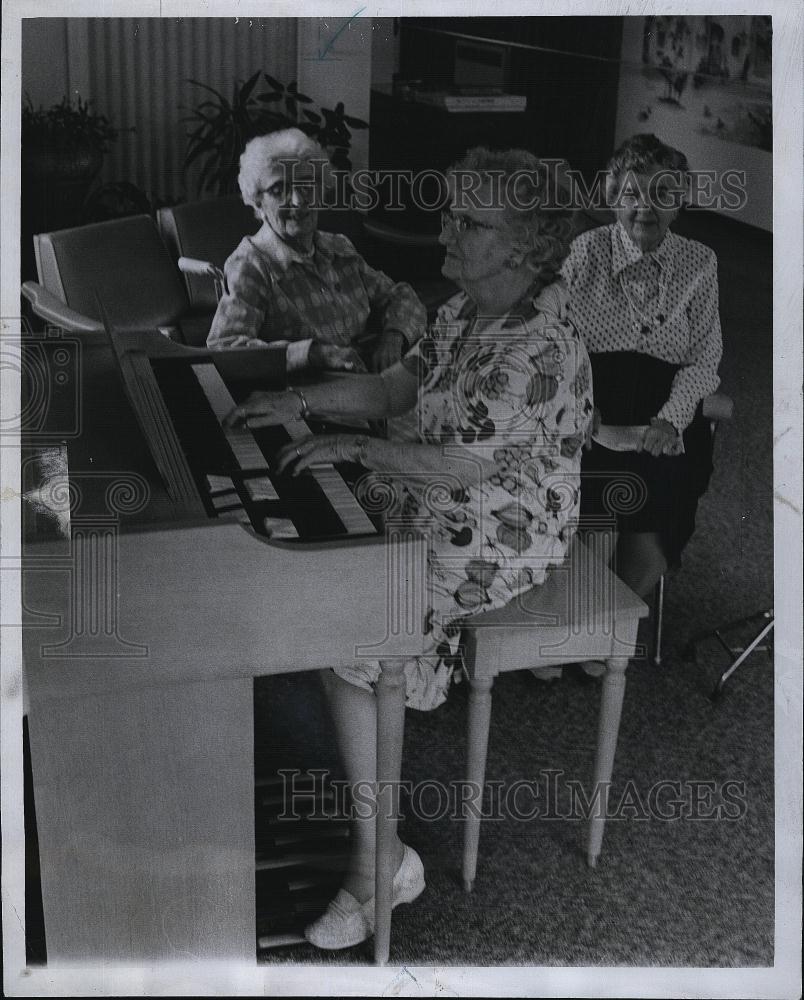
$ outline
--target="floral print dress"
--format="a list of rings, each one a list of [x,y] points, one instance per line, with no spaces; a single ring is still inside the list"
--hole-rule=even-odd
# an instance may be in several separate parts
[[[456,667],[460,618],[501,607],[522,591],[544,582],[550,567],[563,562],[578,519],[581,453],[593,409],[590,365],[585,348],[567,317],[567,292],[559,282],[525,297],[503,318],[480,317],[470,299],[462,292],[441,307],[431,330],[402,360],[419,378],[415,441],[444,448],[445,459],[464,459],[467,472],[458,479],[454,473],[411,475],[390,481],[395,498],[394,515],[426,526],[429,544],[426,630],[432,642],[432,654],[410,660],[405,666],[407,706],[430,711],[444,702]],[[379,676],[379,662],[364,661],[335,671],[347,680],[371,689]],[[494,465],[494,473],[484,477],[475,458]]]

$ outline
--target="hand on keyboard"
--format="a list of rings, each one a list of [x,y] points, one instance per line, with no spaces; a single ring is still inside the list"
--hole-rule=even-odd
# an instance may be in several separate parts
[[[241,404],[233,408],[223,419],[223,427],[232,427],[244,424],[256,428],[288,423],[297,420],[301,414],[301,405],[299,395],[283,389],[283,391],[255,391]]]
[[[308,355],[308,364],[310,368],[321,370],[344,371],[356,373],[366,373],[366,367],[359,354],[353,348],[319,343],[314,341],[310,347]]]
[[[304,470],[318,466],[355,461],[360,442],[364,439],[358,435],[340,434],[321,434],[295,440],[280,450],[276,456],[274,469],[279,473],[289,471],[292,475],[296,475]]]

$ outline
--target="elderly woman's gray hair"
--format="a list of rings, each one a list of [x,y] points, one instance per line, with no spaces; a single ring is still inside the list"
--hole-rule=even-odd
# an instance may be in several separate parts
[[[324,167],[329,161],[326,151],[314,140],[295,127],[252,138],[247,144],[241,156],[238,180],[243,202],[258,211],[262,186],[266,172],[277,162],[320,162]]]
[[[678,150],[664,143],[653,134],[647,133],[638,133],[625,140],[610,159],[606,169],[606,193],[609,206],[615,202],[627,175],[642,174],[657,171],[679,174],[682,182],[685,185],[689,174],[689,166],[686,156]]]
[[[500,196],[510,227],[513,245],[527,250],[529,264],[537,274],[541,285],[548,285],[558,276],[574,233],[571,212],[561,202],[560,186],[554,164],[546,164],[529,151],[521,149],[491,150],[482,146],[470,150],[449,169],[450,176],[463,175],[471,182],[459,185],[458,190],[468,197],[466,207],[483,207],[482,200],[471,202],[471,183],[491,181],[491,192]]]

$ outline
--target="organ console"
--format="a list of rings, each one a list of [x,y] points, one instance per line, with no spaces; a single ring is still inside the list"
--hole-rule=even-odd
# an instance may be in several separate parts
[[[390,527],[356,501],[353,491],[359,468],[319,467],[311,476],[277,476],[270,463],[276,447],[309,429],[299,423],[256,431],[222,428],[221,417],[256,384],[281,384],[285,373],[274,351],[209,352],[173,344],[156,333],[111,333],[111,345],[102,338],[39,338],[28,344],[47,385],[46,412],[22,438],[31,455],[50,445],[67,451],[69,509],[69,537],[29,530],[23,554],[24,663],[48,961],[105,963],[229,958],[256,963],[253,753],[253,678],[262,674],[322,669],[370,656],[399,673],[405,658],[423,650],[424,539],[410,529]],[[379,775],[398,776],[402,714],[398,683],[390,710],[380,683],[380,726]],[[47,375],[70,344],[75,356],[73,393]]]

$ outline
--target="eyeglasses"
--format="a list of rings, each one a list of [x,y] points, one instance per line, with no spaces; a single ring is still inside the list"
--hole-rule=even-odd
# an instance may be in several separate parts
[[[455,215],[447,211],[441,211],[441,223],[442,229],[452,228],[457,234],[461,235],[467,232],[471,232],[479,230],[486,230],[491,231],[500,229],[499,227],[473,219],[465,214]]]
[[[649,190],[645,192],[634,186],[626,186],[622,188],[617,197],[617,203],[623,207],[632,208],[641,203],[664,209],[677,209],[684,203],[684,190],[677,186],[661,184],[659,185],[651,185]]]
[[[280,180],[265,188],[258,189],[258,195],[261,196],[267,195],[275,200],[282,200],[288,197],[292,192],[299,193],[307,200],[311,200],[315,189],[315,184],[314,180],[310,180],[298,181],[292,184]]]

